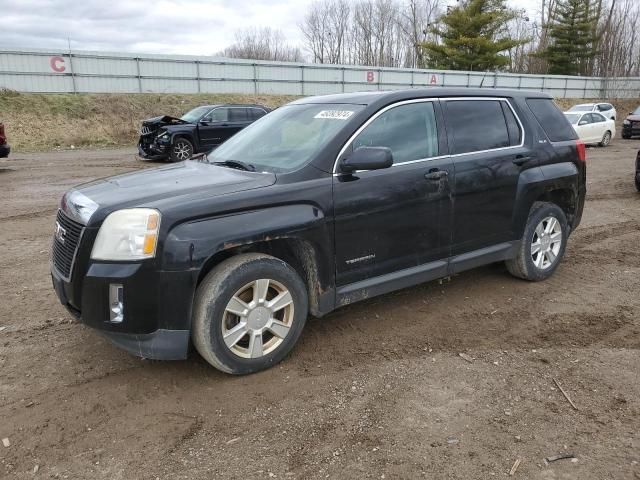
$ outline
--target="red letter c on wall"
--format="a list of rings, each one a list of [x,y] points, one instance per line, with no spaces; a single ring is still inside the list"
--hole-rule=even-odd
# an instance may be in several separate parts
[[[61,73],[65,71],[66,69],[65,64],[64,66],[65,61],[63,57],[58,56],[54,56],[50,58],[50,63],[51,69],[55,72]]]

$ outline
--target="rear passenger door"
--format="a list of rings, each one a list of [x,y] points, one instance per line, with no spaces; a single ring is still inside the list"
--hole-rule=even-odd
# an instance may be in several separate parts
[[[474,261],[468,256],[456,259],[455,256],[481,249],[490,249],[477,254],[488,253],[497,246],[513,240],[515,235],[513,220],[514,206],[520,173],[535,161],[531,148],[525,144],[523,127],[507,99],[489,98],[443,99],[450,152],[452,156],[455,175],[453,187],[454,205],[452,240],[452,267],[454,271],[470,266],[455,266],[457,262]]]

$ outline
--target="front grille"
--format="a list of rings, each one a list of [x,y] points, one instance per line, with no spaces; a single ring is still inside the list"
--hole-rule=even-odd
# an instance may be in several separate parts
[[[155,131],[156,130],[151,128],[148,126],[144,125],[141,127],[140,134],[143,136],[149,135]]]
[[[65,279],[69,280],[77,252],[78,247],[81,236],[85,226],[72,220],[59,210],[57,216],[52,251],[52,258],[54,266]]]

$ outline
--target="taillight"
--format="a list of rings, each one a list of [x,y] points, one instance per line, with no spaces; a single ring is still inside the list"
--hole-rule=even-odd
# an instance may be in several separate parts
[[[580,140],[576,140],[576,144],[579,160],[582,162],[586,162],[586,147],[584,143]]]

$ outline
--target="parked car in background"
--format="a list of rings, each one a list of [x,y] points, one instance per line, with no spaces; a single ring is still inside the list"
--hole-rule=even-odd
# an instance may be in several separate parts
[[[585,146],[547,93],[491,89],[433,88],[388,92],[363,92],[300,99],[279,109],[245,129],[200,160],[113,177],[77,187],[63,195],[54,233],[51,272],[58,299],[74,316],[132,354],[154,359],[184,359],[192,342],[207,362],[226,373],[246,374],[274,366],[289,353],[300,336],[309,314],[320,317],[342,306],[494,262],[504,261],[511,275],[537,282],[549,278],[560,265],[569,237],[581,222],[586,190]]]
[[[168,116],[159,116],[143,121],[138,144],[139,155],[142,159],[157,160],[181,161],[189,159],[196,153],[205,153],[210,151],[244,128],[270,111],[267,107],[260,105],[226,105],[206,105],[195,108],[179,118]]]
[[[623,122],[622,138],[629,139],[633,136],[640,136],[640,107],[639,107],[629,114]]]
[[[7,140],[5,132],[5,128],[3,123],[0,123],[0,158],[7,158],[10,152],[10,146],[7,142]]]
[[[615,108],[612,104],[608,103],[589,103],[585,104],[579,104],[572,107],[567,111],[579,113],[582,112],[596,112],[600,113],[607,118],[615,121],[617,117],[617,112]]]
[[[571,112],[565,112],[566,117],[572,125],[581,140],[586,144],[596,144],[603,147],[607,147],[615,136],[616,130],[614,121],[605,117],[601,114],[596,112],[587,113]]]

